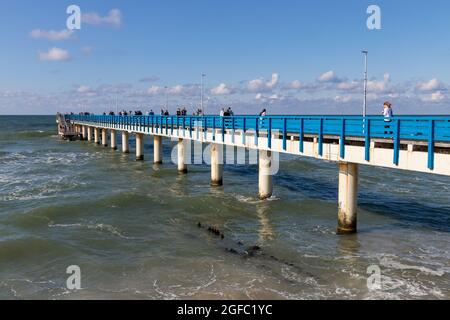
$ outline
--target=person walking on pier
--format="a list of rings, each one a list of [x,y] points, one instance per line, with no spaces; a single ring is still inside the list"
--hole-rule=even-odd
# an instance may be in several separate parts
[[[266,116],[267,113],[265,108],[260,112],[259,116],[262,117]]]
[[[393,132],[389,123],[391,122],[391,119],[393,116],[392,104],[388,101],[385,101],[383,107],[383,111],[382,113],[384,117],[385,126],[384,127],[385,129],[384,134],[393,134]]]

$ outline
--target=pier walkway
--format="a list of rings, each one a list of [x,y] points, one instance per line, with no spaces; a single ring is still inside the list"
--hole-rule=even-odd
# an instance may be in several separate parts
[[[108,146],[108,130],[110,135],[109,144],[113,149],[117,149],[117,131],[122,133],[122,152],[129,152],[129,134],[136,135],[136,160],[143,160],[143,140],[145,135],[153,136],[155,163],[162,163],[162,138],[166,137],[178,140],[178,172],[187,173],[186,144],[189,140],[197,142],[211,144],[211,184],[221,186],[223,179],[223,145],[230,147],[239,147],[258,151],[259,161],[259,197],[263,199],[272,196],[273,154],[284,153],[337,162],[339,167],[338,233],[356,233],[358,181],[358,164],[368,165],[445,175],[450,175],[450,116],[395,116],[388,121],[380,116],[269,116],[234,116],[230,117],[210,116],[158,116],[65,115],[65,120],[71,124],[84,140],[92,141]]]

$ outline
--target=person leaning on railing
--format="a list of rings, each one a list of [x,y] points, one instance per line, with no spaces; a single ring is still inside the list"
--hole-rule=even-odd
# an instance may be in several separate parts
[[[384,117],[385,126],[384,127],[385,129],[384,134],[393,134],[390,123],[392,119],[393,115],[392,105],[389,101],[385,101],[383,107],[383,111],[382,113]]]

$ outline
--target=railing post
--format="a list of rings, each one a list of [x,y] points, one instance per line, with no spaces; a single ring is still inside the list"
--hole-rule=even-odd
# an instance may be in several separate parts
[[[221,120],[222,120],[222,142],[225,142],[225,119],[223,116]]]
[[[299,150],[302,154],[304,151],[304,118],[301,118],[300,121],[299,139]]]
[[[216,130],[216,126],[215,119],[216,119],[213,115],[212,120],[213,120],[212,133],[212,140],[215,141]]]
[[[287,118],[284,118],[283,121],[283,150],[286,150],[287,149],[287,145],[285,144],[287,144],[286,139],[287,141]]]
[[[242,137],[242,144],[245,145],[246,141],[245,142],[246,138],[246,119],[244,116],[243,120],[243,124]]]
[[[400,141],[400,119],[397,119],[395,123],[396,123],[395,127],[394,136],[394,161],[393,159],[394,164],[398,166],[399,162]]]
[[[254,119],[256,120],[255,123],[255,139],[254,143],[257,147],[258,146],[258,142],[259,130],[258,131],[259,118]]]
[[[269,118],[268,121],[267,137],[268,141],[268,148],[271,149],[272,147],[272,118]]]
[[[319,156],[322,156],[323,154],[323,118],[320,118],[319,130],[318,143],[318,150]]]
[[[165,127],[166,135],[168,135],[168,118],[166,115],[165,120],[165,126],[166,128]]]
[[[366,161],[370,161],[370,143],[371,137],[370,139],[371,129],[371,120],[367,118],[365,118],[366,125],[365,126],[365,159]]]
[[[345,158],[345,138],[346,140],[345,133],[346,135],[345,131],[346,119],[343,118],[341,122],[341,126],[340,149],[340,158],[343,159]]]
[[[154,115],[151,115],[151,121],[152,133],[154,133]]]
[[[428,147],[428,169],[433,170],[434,170],[434,136],[435,126],[435,122],[434,120],[430,120],[429,128]]]
[[[232,142],[234,145],[235,141],[235,118],[236,117],[232,116]]]

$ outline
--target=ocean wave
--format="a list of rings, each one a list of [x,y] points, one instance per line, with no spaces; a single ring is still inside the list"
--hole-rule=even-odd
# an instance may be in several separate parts
[[[97,230],[102,232],[106,232],[124,239],[129,239],[127,240],[134,239],[135,238],[129,237],[124,235],[122,231],[118,228],[108,224],[98,223],[84,223],[62,224],[58,224],[50,223],[49,222],[48,227],[53,228],[79,228],[93,230]]]

